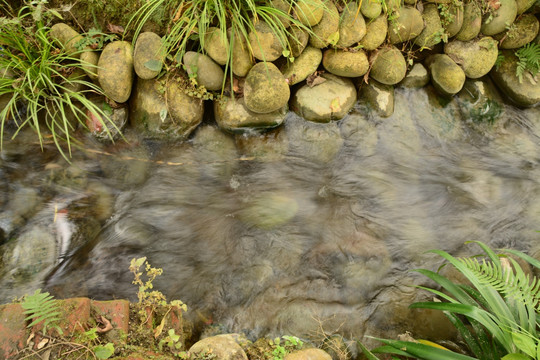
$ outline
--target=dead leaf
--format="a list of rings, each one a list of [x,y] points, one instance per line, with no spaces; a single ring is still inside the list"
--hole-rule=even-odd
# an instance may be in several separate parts
[[[164,316],[161,321],[160,325],[157,327],[156,328],[154,332],[154,337],[157,339],[161,334],[165,325],[166,316]]]
[[[26,342],[26,345],[29,345],[32,340],[35,336],[35,333],[32,332],[29,336]],[[33,342],[32,345],[33,347]]]
[[[123,27],[118,25],[114,25],[110,23],[108,23],[107,28],[109,32],[116,34],[122,34],[124,33],[124,29]]]
[[[320,76],[323,72],[321,71],[317,71],[307,77],[306,82],[308,86],[313,87],[318,85],[326,81],[326,79]]]
[[[113,329],[113,327],[110,321],[103,316],[100,317],[100,321],[104,326],[103,328],[98,326],[96,331],[99,333],[105,333]]]
[[[335,98],[331,101],[330,108],[333,113],[335,113],[341,111],[341,107],[339,98]]]
[[[498,0],[487,0],[488,4],[492,9],[496,10],[500,8],[501,4]]]
[[[49,339],[47,338],[43,338],[37,345],[37,349],[39,350],[43,348],[49,341]]]
[[[48,360],[50,359],[51,351],[52,353],[52,348],[48,348],[48,349],[44,351],[45,352],[41,355],[41,359],[44,360]]]

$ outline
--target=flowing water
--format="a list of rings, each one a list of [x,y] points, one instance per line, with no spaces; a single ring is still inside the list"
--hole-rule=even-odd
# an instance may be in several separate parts
[[[0,220],[4,241],[0,248],[0,301],[5,301],[42,287],[59,297],[88,296],[99,299],[136,297],[128,269],[131,258],[146,256],[153,266],[163,268],[165,274],[155,281],[155,288],[188,304],[188,316],[199,328],[206,324],[218,325],[225,331],[244,331],[251,337],[279,334],[311,336],[337,332],[353,338],[366,334],[388,336],[406,329],[430,338],[450,336],[437,314],[407,308],[410,303],[426,297],[412,286],[429,282],[411,269],[421,267],[436,269],[442,262],[428,249],[443,249],[457,255],[478,251],[463,242],[477,239],[496,247],[511,247],[535,253],[540,250],[540,144],[540,108],[521,110],[481,96],[477,90],[490,85],[475,81],[453,101],[447,103],[427,90],[396,89],[396,112],[385,120],[361,104],[342,121],[325,124],[310,123],[289,112],[284,127],[264,135],[253,134],[230,136],[217,130],[211,120],[201,126],[189,142],[174,144],[138,140],[128,133],[129,145],[105,146],[87,139],[84,151],[76,151],[70,166],[47,146],[42,154],[37,146],[23,146],[24,133],[20,141],[6,144],[2,154],[1,213]]]

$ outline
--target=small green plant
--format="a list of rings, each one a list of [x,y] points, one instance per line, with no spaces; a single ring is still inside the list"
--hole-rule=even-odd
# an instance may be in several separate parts
[[[27,327],[31,328],[39,323],[43,322],[43,327],[42,332],[46,333],[48,327],[52,327],[61,335],[62,331],[58,324],[60,317],[59,305],[52,295],[47,292],[42,293],[40,289],[38,289],[31,295],[26,296],[21,304],[22,308],[25,310],[24,314],[28,316],[24,320],[31,320]]]
[[[535,43],[529,43],[515,52],[515,54],[518,59],[516,70],[516,76],[518,77],[520,84],[523,80],[523,76],[525,72],[529,72],[533,77],[537,75],[540,71],[540,45]]]
[[[186,352],[179,352],[180,349],[182,349],[183,345],[180,341],[181,336],[176,334],[174,329],[170,329],[168,332],[167,336],[160,340],[159,344],[158,345],[159,350],[162,351],[165,344],[169,349],[170,351],[176,354],[176,356],[183,358],[186,356]]]
[[[271,354],[267,354],[267,358],[274,360],[283,360],[285,356],[289,353],[294,350],[301,349],[304,345],[302,341],[298,338],[294,336],[283,336],[280,338],[278,337],[274,339],[269,341],[269,345],[273,348]]]
[[[99,29],[94,27],[89,29],[87,33],[81,35],[84,37],[76,43],[75,46],[77,50],[82,51],[88,47],[94,50],[101,50],[106,43],[116,40],[117,36],[114,34],[108,34],[104,33]]]

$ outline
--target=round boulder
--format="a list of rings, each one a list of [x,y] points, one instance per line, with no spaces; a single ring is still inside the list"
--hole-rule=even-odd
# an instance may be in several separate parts
[[[197,80],[198,84],[203,86],[207,89],[213,91],[221,90],[224,77],[224,73],[221,67],[217,64],[208,56],[194,52],[189,51],[184,54],[183,63],[187,72],[190,77],[193,77]]]
[[[445,5],[441,10],[440,14],[443,14],[443,8],[445,12],[445,16],[441,20],[443,26],[448,37],[451,38],[455,36],[461,29],[463,25],[464,15],[464,8],[462,3],[456,3],[458,2]]]
[[[254,27],[254,31],[250,31],[249,36],[248,36],[253,55],[257,59],[263,61],[274,61],[282,55],[283,49],[278,37],[276,36],[274,30],[266,22],[259,20]]]
[[[290,26],[290,18],[289,18],[291,15],[292,7],[289,3],[284,0],[270,0],[270,5],[274,8],[279,10],[286,14],[287,14],[287,16],[283,15],[277,15],[277,17],[283,26],[284,27],[286,28]]]
[[[431,79],[434,86],[443,96],[453,96],[461,90],[464,84],[466,77],[464,72],[449,56],[441,54],[437,54],[429,57],[426,61],[431,74]]]
[[[336,75],[346,77],[359,77],[364,75],[369,70],[369,62],[366,53],[362,50],[354,51],[350,51],[327,49],[324,53],[322,62],[325,69],[329,72]]]
[[[401,52],[397,48],[392,46],[393,47],[386,47],[381,49],[373,55],[371,59],[372,66],[369,76],[381,83],[388,85],[393,85],[399,83],[405,77],[407,69],[406,61]]]
[[[414,40],[414,44],[422,48],[430,48],[442,41],[441,40],[441,37],[435,34],[442,34],[444,30],[442,26],[441,20],[439,14],[437,5],[433,4],[426,4],[422,16],[424,20],[425,26],[423,30]]]
[[[401,8],[398,13],[398,17],[391,22],[388,31],[388,35],[391,43],[395,44],[407,41],[413,39],[421,33],[424,27],[424,20],[421,13],[415,8],[406,6]]]
[[[332,357],[326,352],[320,349],[314,348],[304,349],[295,351],[288,354],[284,357],[284,360],[332,360]]]
[[[209,27],[206,32],[204,36],[204,45],[203,47],[206,52],[214,61],[220,65],[224,65],[227,63],[229,54],[229,42],[225,33],[220,29],[216,27]]]
[[[468,41],[473,39],[479,34],[482,24],[482,15],[481,10],[479,6],[476,2],[472,1],[465,4],[464,7],[463,23],[460,30],[456,35],[456,39],[462,41]]]
[[[322,57],[323,57],[322,52],[320,49],[309,46],[291,63],[287,63],[282,69],[283,75],[287,80],[289,85],[294,85],[306,79],[310,75],[314,73],[320,65]]]
[[[405,77],[399,84],[404,87],[411,88],[419,88],[423,87],[429,83],[429,75],[425,67],[420,63],[415,63],[409,71]]]
[[[500,46],[501,49],[517,49],[527,44],[535,39],[539,31],[539,22],[535,15],[531,14],[524,14],[517,19],[509,30],[494,36],[495,39],[501,41]]]
[[[323,17],[324,11],[324,5],[322,0],[297,0],[295,6],[294,11],[297,17],[301,23],[307,26],[313,26],[319,23]]]
[[[382,84],[372,79],[368,84],[362,84],[359,91],[359,99],[364,100],[368,103],[369,107],[373,109],[379,116],[385,118],[391,116],[394,111],[394,86]]]
[[[189,359],[195,359],[203,356],[206,354],[210,354],[214,355],[216,359],[225,360],[248,360],[248,357],[232,335],[228,334],[223,335],[219,335],[205,338],[192,345],[187,354]]]
[[[338,120],[344,117],[355,104],[357,97],[356,89],[351,80],[341,78],[331,74],[326,73],[321,76],[326,80],[313,87],[307,84],[300,88],[296,93],[293,98],[291,106],[297,114],[307,120],[317,122],[328,122],[332,120]]]
[[[78,58],[80,56],[80,52],[76,46],[79,41],[83,40],[83,36],[81,35],[75,30],[68,25],[64,23],[57,23],[51,27],[50,32],[50,36],[54,39],[58,41],[66,50],[68,54]]]
[[[133,82],[133,50],[131,44],[125,41],[114,41],[105,46],[98,62],[98,79],[101,86],[107,96],[116,102],[123,103],[129,99],[131,93]]]
[[[98,64],[100,55],[96,51],[86,50],[80,54],[80,60],[81,66],[84,71],[90,79],[94,81],[98,79],[97,71],[98,69]]]
[[[364,19],[362,15],[357,13],[357,4],[354,2],[348,4],[341,15],[341,20],[339,26],[339,39],[336,45],[339,47],[349,47],[357,43],[365,36],[366,32],[366,24]],[[367,0],[364,2],[368,2]]]
[[[513,53],[513,52],[505,50],[503,53],[504,59],[502,63],[499,67],[494,67],[490,73],[490,75],[494,81],[504,94],[520,106],[531,106],[540,102],[540,82],[536,81],[529,72],[526,71],[523,75],[521,81],[516,75],[516,71],[518,59]]]
[[[307,45],[309,41],[309,35],[306,30],[302,29],[295,25],[292,25],[289,29],[288,40],[291,50],[291,54],[293,57],[297,57],[303,52]]]
[[[259,62],[249,72],[246,78],[244,88],[244,97],[247,108],[256,113],[269,113],[280,109],[286,105],[290,96],[290,90],[286,80],[280,71],[273,63],[267,62]]]
[[[231,64],[233,73],[237,76],[241,77],[245,77],[251,68],[254,64],[247,42],[243,34],[234,31],[233,28],[228,28],[228,34],[229,40],[233,46],[232,53],[232,57]]]
[[[330,44],[335,45],[339,39],[339,27],[340,17],[337,9],[333,2],[329,1],[325,1],[324,5],[325,7],[322,19],[318,24],[312,27],[313,34],[310,35],[310,45],[314,47],[322,49]]]
[[[517,8],[517,14],[519,15],[523,13],[533,6],[535,2],[535,0],[516,0]]]
[[[361,2],[361,11],[364,16],[370,19],[374,19],[378,18],[381,14],[382,10],[382,5],[380,0],[366,0]]]
[[[366,34],[361,40],[359,44],[364,50],[369,51],[377,49],[379,46],[383,44],[387,36],[388,24],[387,18],[385,14],[380,15],[380,16],[368,23],[367,27]]]
[[[462,68],[468,78],[474,79],[479,78],[487,74],[495,64],[498,56],[498,51],[497,44],[499,43],[490,37],[485,37],[465,42],[457,40],[452,41],[446,44],[443,51],[456,63]]]
[[[229,132],[242,132],[254,129],[258,130],[263,129],[270,129],[278,126],[282,124],[287,113],[287,106],[273,112],[264,114],[255,113],[249,110],[245,105],[244,98],[236,99],[228,97],[224,97],[214,101],[214,110],[216,121],[220,128]]]
[[[481,30],[482,34],[489,36],[497,34],[505,31],[506,27],[513,23],[517,15],[517,4],[515,0],[500,0],[497,2],[501,5],[498,8],[489,13],[485,15],[482,23]]]
[[[133,58],[135,71],[138,77],[142,79],[151,79],[159,75],[164,57],[162,41],[160,36],[152,32],[144,32],[138,36],[134,49]]]

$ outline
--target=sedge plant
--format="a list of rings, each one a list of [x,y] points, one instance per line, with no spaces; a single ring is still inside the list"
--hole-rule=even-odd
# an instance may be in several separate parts
[[[448,265],[453,266],[468,280],[467,284],[455,283],[438,272],[423,269],[415,270],[428,277],[440,286],[442,290],[420,287],[436,295],[435,301],[414,303],[409,307],[441,310],[456,328],[467,347],[470,356],[456,353],[426,341],[402,341],[379,339],[384,345],[369,352],[362,344],[359,345],[370,360],[377,359],[374,354],[379,353],[388,353],[413,358],[432,360],[439,359],[521,360],[540,359],[539,319],[540,311],[540,279],[532,275],[526,273],[515,258],[519,258],[540,269],[539,261],[517,250],[505,250],[499,255],[482,242],[473,242],[480,246],[485,253],[481,256],[457,258],[441,250],[431,251],[446,260]]]
[[[114,126],[108,119],[103,109],[89,99],[90,96],[103,96],[103,91],[99,86],[85,79],[83,69],[83,64],[77,57],[78,53],[68,53],[62,46],[51,38],[47,23],[52,16],[60,16],[56,11],[45,8],[46,0],[40,0],[29,3],[21,8],[17,14],[0,18],[0,98],[3,105],[0,109],[0,146],[9,128],[15,129],[10,138],[16,137],[19,132],[29,127],[35,132],[42,149],[45,137],[50,137],[66,161],[71,156],[72,145],[76,143],[74,132],[79,124],[85,125],[88,116],[92,116],[100,121],[103,129],[110,135],[107,125]],[[62,148],[67,144],[67,152]],[[6,11],[10,10],[4,5]]]

